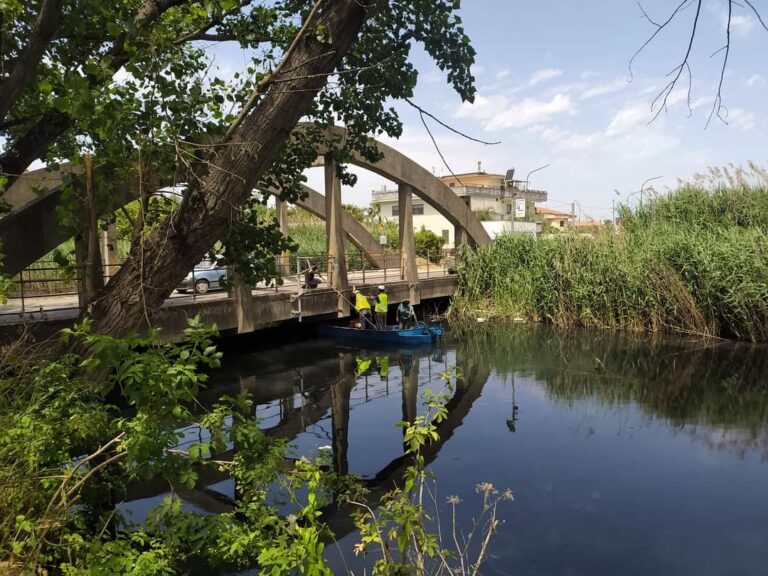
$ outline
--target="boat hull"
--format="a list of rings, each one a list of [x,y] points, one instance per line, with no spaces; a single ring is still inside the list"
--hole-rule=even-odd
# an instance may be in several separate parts
[[[372,344],[399,345],[417,345],[430,344],[440,335],[441,331],[439,327],[425,325],[407,329],[400,329],[390,326],[386,330],[360,329],[329,325],[321,325],[318,332],[323,336],[348,342]]]

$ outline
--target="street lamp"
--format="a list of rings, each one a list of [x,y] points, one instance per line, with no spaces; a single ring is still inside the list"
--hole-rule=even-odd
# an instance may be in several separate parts
[[[550,166],[550,164],[546,164],[546,165],[541,166],[532,170],[527,174],[525,182],[526,182],[526,189],[528,189],[529,185],[529,179],[530,175],[534,173],[544,169]]]
[[[612,198],[612,227],[615,227],[616,222],[615,215],[615,198]],[[617,196],[621,196],[621,194],[619,190],[618,189],[614,189],[615,195]]]
[[[649,178],[644,181],[639,192],[640,194],[640,208],[642,208],[643,202],[643,193],[645,186],[648,182],[662,178],[664,176],[657,176],[655,177]]]

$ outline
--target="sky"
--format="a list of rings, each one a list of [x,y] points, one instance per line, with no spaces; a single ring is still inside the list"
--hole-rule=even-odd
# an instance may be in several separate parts
[[[548,207],[567,210],[573,201],[582,218],[610,218],[612,201],[634,203],[645,179],[662,176],[651,183],[660,193],[710,166],[745,165],[749,160],[765,166],[768,160],[768,33],[747,6],[735,8],[732,26],[731,51],[722,93],[728,124],[716,119],[706,126],[717,91],[723,52],[711,56],[725,44],[727,0],[705,0],[691,57],[692,85],[689,112],[686,81],[670,95],[668,111],[654,120],[653,99],[668,81],[667,74],[682,61],[695,11],[689,8],[634,61],[632,78],[628,66],[631,57],[655,29],[643,16],[636,0],[538,0],[534,2],[513,2],[509,0],[463,0],[460,13],[477,54],[473,69],[478,93],[473,104],[463,103],[447,84],[445,77],[422,51],[413,52],[420,75],[414,100],[447,123],[475,137],[502,143],[490,147],[468,141],[432,123],[430,127],[453,173],[475,171],[479,160],[486,171],[503,173],[512,166],[522,180],[531,169],[550,164],[530,177],[531,186],[549,191]],[[415,112],[407,105],[397,104],[405,125],[401,139],[386,142],[438,175],[449,174]],[[358,185],[343,191],[343,201],[367,206],[371,191],[389,183],[379,176],[358,169]],[[678,2],[666,0],[649,0],[642,5],[653,20],[664,21]],[[308,172],[309,184],[322,191],[321,170]],[[768,0],[752,0],[758,8],[768,23]]]
[[[768,166],[768,57],[768,0],[750,0],[762,14],[764,24],[759,21],[746,3],[734,4],[730,54],[722,92],[725,122],[715,118],[708,124],[717,91],[726,38],[727,0],[705,0],[690,60],[692,80],[689,100],[686,76],[669,96],[667,111],[657,115],[652,102],[669,80],[668,74],[684,59],[696,6],[684,10],[634,61],[630,75],[629,60],[655,30],[635,0],[537,0],[533,3],[508,0],[462,0],[459,13],[477,54],[473,71],[478,89],[474,103],[462,102],[433,62],[419,47],[412,52],[419,75],[414,101],[449,125],[478,139],[501,142],[491,147],[469,141],[428,120],[448,167],[444,164],[415,111],[405,103],[393,103],[405,125],[401,139],[381,139],[437,175],[475,171],[479,160],[486,172],[504,173],[514,167],[517,179],[525,179],[530,170],[549,165],[529,176],[532,187],[549,191],[548,207],[568,211],[573,204],[580,218],[610,219],[613,203],[635,203],[646,179],[660,194],[710,167],[739,166],[751,161]],[[207,46],[215,74],[225,78],[247,66],[247,55],[230,43]],[[343,202],[368,206],[372,192],[392,183],[373,173],[353,168],[359,179],[355,187],[343,189]],[[642,6],[653,21],[665,21],[679,0],[643,0]],[[307,170],[308,184],[322,192],[322,169]]]

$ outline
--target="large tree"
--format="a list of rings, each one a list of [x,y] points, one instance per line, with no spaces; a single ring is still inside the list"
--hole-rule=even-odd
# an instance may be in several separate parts
[[[389,101],[412,96],[418,73],[408,58],[417,43],[436,61],[462,99],[472,99],[474,90],[470,67],[475,56],[456,13],[459,3],[454,0],[283,0],[255,5],[249,0],[43,0],[31,3],[21,0],[5,0],[0,60],[4,71],[0,93],[8,96],[0,110],[0,135],[5,141],[0,158],[0,175],[7,187],[38,157],[50,163],[67,158],[77,164],[83,153],[94,153],[103,175],[97,185],[104,196],[116,177],[133,176],[138,182],[143,206],[127,263],[88,307],[96,330],[115,335],[127,333],[148,321],[186,272],[217,240],[225,240],[228,259],[247,270],[253,255],[281,249],[281,240],[273,226],[255,220],[248,204],[264,198],[252,193],[256,186],[279,186],[289,200],[298,197],[303,170],[312,163],[323,127],[339,121],[347,125],[349,138],[331,145],[328,153],[340,159],[353,152],[375,157],[365,138],[373,134],[400,135],[401,124]],[[212,73],[206,47],[218,42],[233,42],[249,60],[247,71],[222,80]],[[161,184],[184,183],[183,201],[153,223],[147,216],[149,192]],[[311,127],[294,130],[302,117]]]

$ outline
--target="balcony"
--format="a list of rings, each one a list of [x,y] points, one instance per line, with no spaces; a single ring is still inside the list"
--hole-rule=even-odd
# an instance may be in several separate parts
[[[543,202],[547,200],[547,192],[541,190],[531,189],[526,181],[514,180],[509,182],[506,188],[496,187],[468,186],[455,185],[450,187],[459,197],[482,197],[498,199],[507,198],[517,198],[529,200],[536,202]],[[378,203],[383,202],[398,201],[398,190],[374,190],[372,193],[372,203]]]

